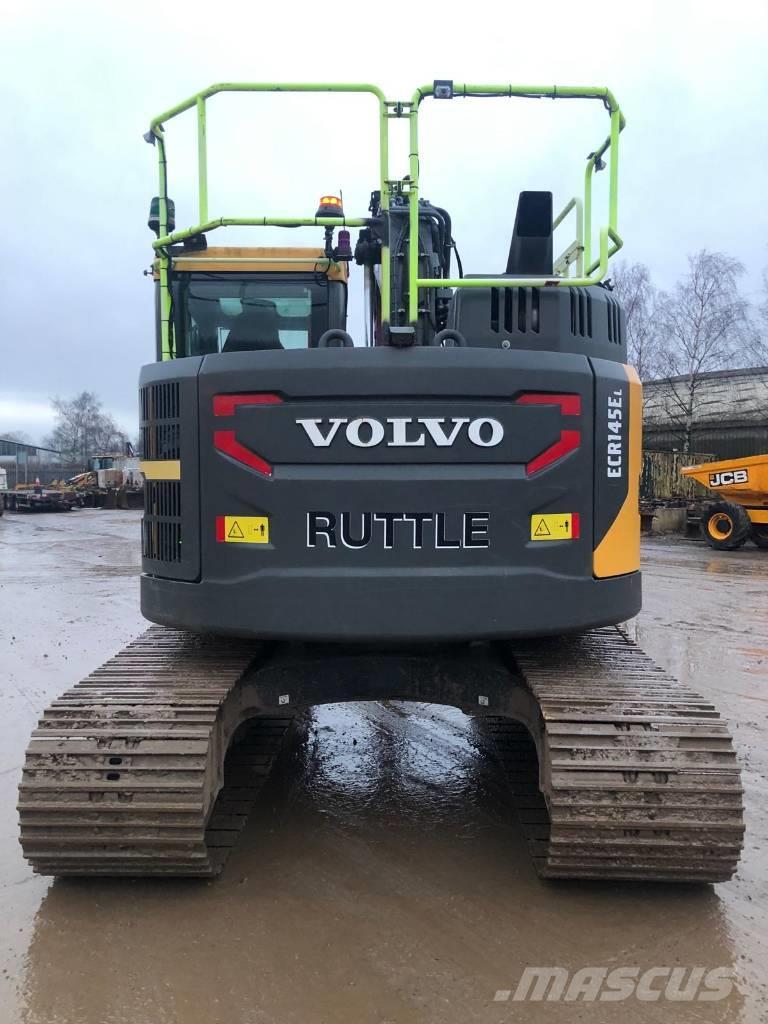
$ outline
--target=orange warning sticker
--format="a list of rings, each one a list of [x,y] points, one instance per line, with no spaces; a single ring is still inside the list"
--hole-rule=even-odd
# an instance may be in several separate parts
[[[575,539],[579,537],[579,513],[561,513],[559,514],[535,514],[531,516],[531,540],[542,541]]]
[[[267,516],[218,516],[216,522],[217,541],[228,543],[265,544],[269,543],[269,521]]]

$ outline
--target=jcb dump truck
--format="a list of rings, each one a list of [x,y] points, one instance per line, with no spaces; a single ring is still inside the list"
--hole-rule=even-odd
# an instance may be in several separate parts
[[[483,718],[506,768],[537,868],[543,876],[712,881],[730,878],[739,857],[743,833],[740,777],[728,730],[711,704],[658,669],[617,626],[640,609],[638,484],[642,391],[627,358],[623,311],[604,280],[610,256],[622,245],[617,226],[618,146],[624,119],[609,89],[459,84],[438,80],[395,102],[371,85],[226,84],[212,86],[152,120],[146,138],[157,151],[160,185],[150,215],[156,261],[157,360],[140,372],[140,403],[146,485],[141,596],[143,614],[157,625],[53,704],[31,740],[20,790],[22,845],[35,871],[61,875],[213,875],[220,869],[297,708],[330,701],[395,698],[449,703]],[[424,103],[473,103],[489,96],[597,101],[607,110],[611,130],[587,158],[584,195],[555,214],[551,192],[527,191],[519,196],[506,264],[467,276],[458,263],[451,214],[420,194],[419,120]],[[379,175],[366,213],[349,215],[334,195],[296,216],[210,215],[207,193],[207,118],[210,98],[235,92],[296,92],[369,94],[379,115]],[[177,231],[168,191],[165,124],[191,109],[198,118],[198,224]],[[318,227],[314,248],[209,247],[208,237],[224,227]],[[367,299],[365,335],[348,333],[347,290],[351,275],[362,275]],[[410,135],[409,173],[397,178],[388,163],[388,135],[405,122]],[[608,217],[593,246],[592,181],[608,162]],[[574,238],[554,259],[553,230],[573,215]]]
[[[705,506],[701,521],[701,533],[711,547],[722,550],[732,550],[742,547],[749,538],[760,548],[768,549],[768,453],[734,460],[727,460],[682,468],[682,474],[711,489],[719,499]]]

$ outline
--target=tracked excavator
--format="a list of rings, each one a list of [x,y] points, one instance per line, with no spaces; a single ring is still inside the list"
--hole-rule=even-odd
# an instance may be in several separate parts
[[[732,877],[743,840],[742,789],[731,737],[716,708],[655,665],[620,627],[641,609],[638,479],[640,470],[641,386],[627,360],[625,316],[606,279],[610,258],[623,243],[617,229],[618,155],[624,116],[608,88],[462,84],[444,79],[418,88],[408,101],[391,101],[374,85],[219,83],[155,117],[145,137],[158,154],[159,194],[151,203],[157,322],[157,360],[140,371],[140,407],[145,495],[140,606],[153,627],[47,708],[29,744],[20,789],[21,843],[35,871],[53,875],[215,875],[220,871],[297,712],[323,702],[398,699],[450,703],[475,716],[507,774],[536,867],[542,877],[715,882]],[[555,213],[551,191],[520,193],[505,265],[464,274],[449,212],[420,194],[419,122],[425,105],[488,102],[507,98],[597,102],[608,112],[609,132],[587,157],[583,193]],[[379,174],[366,212],[348,217],[339,196],[326,195],[302,216],[211,216],[208,207],[207,120],[212,97],[266,93],[318,93],[329,106],[339,94],[366,93],[378,115]],[[197,117],[199,210],[193,227],[178,230],[167,184],[166,124],[190,111]],[[225,227],[316,227],[315,248],[215,246],[208,241]],[[355,274],[365,287],[365,330],[348,333],[347,288]],[[389,136],[400,126],[409,133],[409,172],[398,179],[389,169]],[[593,233],[593,179],[607,169],[607,222]],[[553,233],[570,225],[574,237],[555,258]]]

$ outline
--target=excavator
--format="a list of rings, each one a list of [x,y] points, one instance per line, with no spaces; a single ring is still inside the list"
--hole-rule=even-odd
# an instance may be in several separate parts
[[[618,248],[618,157],[625,118],[608,88],[470,84],[438,79],[396,102],[370,84],[225,83],[213,85],[154,118],[145,137],[157,154],[159,186],[150,208],[156,317],[156,360],[140,371],[140,409],[145,500],[142,534],[141,608],[152,627],[46,709],[27,750],[19,801],[22,848],[34,871],[48,875],[213,876],[220,872],[295,718],[311,705],[352,700],[417,700],[453,705],[473,716],[505,773],[536,869],[542,877],[717,883],[733,876],[743,843],[742,786],[731,735],[714,705],[654,664],[621,627],[641,609],[639,486],[642,402],[639,378],[627,362],[625,315],[606,276]],[[582,191],[556,212],[551,191],[522,191],[517,202],[506,264],[465,274],[448,210],[421,194],[419,130],[424,107],[506,99],[598,103],[607,113],[610,129],[586,158]],[[330,106],[339,95],[364,94],[378,117],[378,173],[366,212],[348,216],[340,195],[324,195],[298,216],[210,214],[208,203],[208,115],[214,96],[313,93]],[[190,112],[197,120],[197,210],[192,227],[178,228],[168,186],[166,125]],[[315,247],[209,245],[215,231],[260,227],[317,229]],[[364,325],[353,334],[347,312],[349,283],[357,276],[365,296]],[[390,134],[408,132],[408,168],[400,178],[390,169]],[[607,171],[607,218],[594,232],[593,181]],[[574,236],[556,257],[553,235],[570,224]]]

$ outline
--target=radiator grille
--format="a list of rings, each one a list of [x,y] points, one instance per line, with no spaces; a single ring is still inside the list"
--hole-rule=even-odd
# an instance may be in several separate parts
[[[181,483],[173,480],[145,480],[145,509],[142,524],[142,554],[145,559],[164,563],[177,564],[182,562],[182,528]],[[181,460],[180,427],[180,385],[178,381],[165,381],[146,385],[140,389],[141,446],[143,459],[151,461]]]
[[[166,562],[180,562],[182,558],[181,513],[181,494],[179,481],[156,481],[146,480],[145,485],[145,509],[142,524],[142,554],[144,558]]]
[[[140,391],[141,447],[143,458],[149,460],[175,460],[181,458],[180,443],[180,426],[179,415],[180,403],[178,382],[165,382],[144,386]]]

